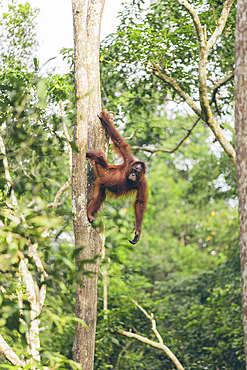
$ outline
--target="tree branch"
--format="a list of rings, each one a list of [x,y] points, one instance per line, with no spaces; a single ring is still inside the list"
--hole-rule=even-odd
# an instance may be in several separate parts
[[[117,330],[117,332],[128,337],[136,339],[153,347],[163,350],[172,361],[177,368],[179,370],[184,370],[184,368],[177,358],[173,353],[163,342],[163,340],[161,336],[156,327],[156,322],[153,314],[149,315],[146,310],[139,305],[136,301],[132,300],[132,301],[145,315],[151,322],[152,325],[152,329],[155,335],[159,342],[160,343],[158,343],[140,335],[130,332],[123,330]]]
[[[163,344],[155,342],[147,338],[137,334],[123,330],[117,330],[118,333],[126,336],[130,338],[132,338],[136,339],[153,347],[158,348],[164,351],[167,355],[173,362],[177,368],[177,369],[182,370],[184,370],[184,368],[177,358],[176,357],[168,347]]]
[[[64,133],[66,138],[69,143],[71,140],[67,127],[65,121],[66,118],[64,110],[61,99],[59,102],[59,103],[61,114],[63,125]],[[72,173],[72,149],[70,145],[69,146],[68,148],[69,152],[69,159],[70,173]]]
[[[27,267],[27,263],[24,257],[19,250],[19,255],[21,258],[19,265],[19,272],[22,279],[26,286],[26,292],[27,298],[30,304],[30,313],[31,321],[30,326],[26,332],[26,336],[29,347],[29,351],[33,359],[40,361],[40,355],[39,350],[40,346],[39,333],[39,321],[37,317],[40,313],[41,310],[44,303],[46,291],[46,286],[42,287],[40,291],[39,290],[36,283]],[[46,274],[40,259],[37,253],[37,245],[32,245],[29,241],[27,242],[28,248],[28,252],[30,256],[32,256],[35,262],[38,269],[41,273],[41,280],[45,279]],[[12,186],[12,180],[10,174],[7,157],[6,156],[6,150],[1,134],[0,137],[0,150],[4,156],[3,160],[8,191]],[[18,206],[18,202],[13,189],[11,189],[11,198],[12,204],[16,207]],[[14,351],[11,352],[3,338],[1,337],[2,340],[1,343],[6,345],[3,348],[8,351],[3,352],[5,355],[14,354]],[[19,307],[21,312],[22,306],[22,301],[21,290],[18,296]],[[20,219],[22,220],[24,225],[26,225],[24,215],[21,213]],[[31,359],[28,361],[32,361]]]
[[[153,316],[152,312],[150,316],[145,309],[139,305],[136,301],[132,299],[132,301],[145,315],[151,322],[152,324],[152,329],[159,342],[159,343],[163,344],[163,340],[156,327],[156,323],[154,319],[154,314]]]
[[[30,304],[30,316],[31,320],[30,322],[30,326],[27,332],[26,331],[26,336],[30,354],[32,358],[28,362],[32,361],[34,359],[40,362],[40,355],[39,351],[40,347],[39,328],[39,323],[38,316],[40,312],[39,300],[36,292],[39,291],[36,281],[33,279],[32,275],[28,269],[27,265],[27,261],[20,252],[21,260],[19,264],[19,270],[21,278],[25,284],[26,288],[25,295],[27,299]],[[19,296],[19,303],[21,309],[22,307],[22,296],[20,291]]]
[[[234,70],[227,75],[222,78],[217,82],[215,84],[213,88],[212,96],[210,102],[211,105],[215,100],[216,94],[219,89],[220,88],[233,78],[235,74],[235,70]]]
[[[221,35],[226,23],[229,12],[233,2],[233,0],[226,0],[223,7],[220,18],[219,17],[218,25],[212,35],[208,41],[207,46],[208,50],[210,50],[215,44],[220,35]]]
[[[140,150],[148,152],[152,154],[156,153],[157,152],[161,152],[172,153],[176,151],[190,135],[192,131],[200,120],[200,117],[199,117],[192,126],[191,128],[187,129],[187,133],[178,143],[173,149],[151,148],[138,146],[132,146],[131,148],[134,150]]]
[[[197,116],[201,117],[201,112],[200,108],[198,108],[194,102],[180,87],[172,78],[164,74],[161,67],[157,64],[153,63],[153,67],[152,71],[154,75],[155,75],[159,78],[167,83],[184,99],[195,113],[197,114]]]
[[[12,181],[9,169],[8,162],[6,154],[6,150],[1,134],[0,136],[0,150],[3,156],[3,163],[5,172],[5,176],[7,184],[7,188],[9,192],[10,188],[11,188],[11,202],[13,206],[17,206],[18,203],[13,189],[12,188]]]
[[[195,10],[192,6],[192,5],[187,2],[189,1],[183,0],[177,0],[179,4],[183,6],[190,15],[194,23],[198,40],[199,45],[200,49],[203,44],[204,46],[205,41],[204,39],[203,28],[202,28],[200,20]]]
[[[210,50],[222,32],[226,22],[233,0],[226,0],[219,20],[219,25],[215,30],[207,45],[206,43],[206,31],[204,36],[199,24],[199,20],[192,6],[185,0],[177,0],[180,4],[184,6],[191,16],[194,22],[196,28],[196,32],[200,34],[198,40],[200,50],[199,61],[199,93],[201,109],[196,106],[194,102],[180,87],[172,78],[164,74],[160,66],[154,63],[153,64],[153,74],[171,86],[187,103],[198,116],[203,119],[213,132],[217,141],[219,142],[223,149],[230,158],[236,167],[236,154],[234,149],[230,142],[226,138],[220,126],[213,115],[211,108],[212,101],[209,101],[207,95],[207,59]],[[205,39],[202,43],[203,38]]]
[[[70,177],[67,181],[58,191],[55,196],[54,201],[52,206],[55,208],[57,208],[60,198],[62,195],[68,188],[71,184],[71,175]],[[66,118],[62,102],[60,99],[59,103],[61,114],[63,125],[64,133],[67,140],[69,143],[71,140],[71,139],[65,122]],[[70,145],[68,146],[69,154],[69,159],[70,175],[72,172],[72,149]]]
[[[17,366],[24,367],[25,365],[16,354],[12,349],[7,343],[4,339],[0,333],[0,350],[1,352],[12,365]]]
[[[30,243],[28,250],[28,255],[33,258],[33,259],[40,274],[40,280],[42,284],[42,285],[39,292],[39,299],[37,302],[37,317],[39,316],[43,307],[45,301],[46,295],[46,284],[44,284],[45,279],[48,277],[41,260],[38,254],[37,249],[38,245],[37,243],[33,244]]]
[[[57,208],[59,200],[63,193],[67,190],[71,183],[71,176],[64,185],[60,188],[56,194],[54,199],[53,206],[55,208]]]
[[[129,137],[125,137],[126,140],[131,140],[134,136],[136,132],[137,128],[136,130],[135,128]]]

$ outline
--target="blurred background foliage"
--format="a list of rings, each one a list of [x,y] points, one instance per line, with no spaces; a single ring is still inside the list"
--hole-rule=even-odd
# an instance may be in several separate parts
[[[148,165],[149,202],[144,221],[141,241],[134,248],[128,241],[134,228],[133,199],[120,200],[108,199],[103,207],[103,220],[105,232],[105,255],[102,259],[99,286],[95,369],[174,369],[174,366],[164,353],[137,341],[125,338],[115,331],[119,328],[133,331],[155,340],[149,321],[130,299],[136,299],[149,313],[154,312],[158,328],[167,346],[174,352],[186,369],[245,369],[242,321],[236,175],[232,165],[206,127],[199,122],[180,148],[172,154],[164,152],[151,153],[144,150],[134,150],[134,154]],[[28,3],[20,5],[10,2],[8,13],[2,15],[0,43],[1,64],[0,132],[6,153],[0,153],[0,332],[20,357],[26,350],[25,326],[20,323],[20,315],[24,316],[26,325],[30,324],[29,303],[25,299],[22,313],[18,306],[18,267],[21,252],[28,260],[28,266],[39,287],[42,283],[35,263],[28,255],[28,243],[38,244],[38,251],[48,274],[46,301],[40,317],[41,363],[40,368],[59,369],[77,368],[71,360],[74,331],[75,281],[79,271],[75,270],[70,188],[62,194],[58,206],[54,208],[54,200],[58,191],[70,177],[69,158],[70,141],[65,136],[64,123],[71,137],[73,133],[74,116],[73,65],[72,50],[61,50],[62,55],[68,62],[68,73],[60,76],[53,71],[44,73],[35,56],[37,42],[35,19],[37,12]],[[133,147],[173,149],[196,120],[173,92],[152,75],[150,68],[152,62],[159,63],[196,100],[198,84],[196,36],[190,19],[175,0],[153,2],[147,10],[143,1],[134,0],[120,15],[120,27],[103,42],[101,52],[102,106],[116,112],[116,125]],[[233,69],[235,10],[233,6],[224,34],[210,56],[209,71],[209,93],[215,81]],[[215,112],[230,134],[233,128],[233,82],[221,90]],[[215,1],[193,1],[209,36],[217,21],[222,7]],[[108,282],[108,312],[103,312],[103,274]],[[7,156],[12,182],[10,187],[6,179],[4,160]],[[8,368],[8,362],[0,355],[1,368]],[[14,191],[18,205],[11,204],[11,192]],[[116,157],[111,153],[108,160],[115,163]]]

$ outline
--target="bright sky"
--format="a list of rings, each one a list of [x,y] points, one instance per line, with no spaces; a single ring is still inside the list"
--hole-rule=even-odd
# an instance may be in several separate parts
[[[41,9],[37,20],[38,22],[37,27],[38,37],[40,41],[40,46],[38,52],[38,57],[41,65],[51,58],[59,55],[60,50],[64,47],[69,48],[73,48],[73,35],[72,12],[72,0],[29,0],[30,4]],[[101,39],[108,35],[110,33],[114,32],[118,23],[118,19],[117,16],[122,7],[123,0],[106,0],[103,15],[102,22]],[[51,67],[61,63],[61,58],[58,57],[55,61],[49,63],[49,67]]]

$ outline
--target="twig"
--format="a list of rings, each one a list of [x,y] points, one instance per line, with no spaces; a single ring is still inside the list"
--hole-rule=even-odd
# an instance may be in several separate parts
[[[235,74],[235,70],[234,70],[228,74],[215,83],[214,87],[213,88],[212,96],[210,102],[211,105],[216,100],[216,96],[218,89],[224,85],[233,78]]]
[[[159,342],[163,344],[163,340],[158,331],[156,327],[156,323],[154,319],[154,316],[151,312],[151,315],[148,314],[146,310],[139,305],[136,301],[132,299],[132,301],[145,315],[151,322],[152,324],[152,330],[153,330],[155,335],[159,341]]]
[[[71,140],[67,127],[65,121],[66,118],[64,110],[61,99],[59,102],[59,103],[61,114],[63,125],[64,133],[66,138],[69,143]],[[72,149],[70,145],[69,144],[69,149],[68,147],[69,153],[69,159],[70,173],[72,173]]]
[[[59,201],[63,193],[67,190],[71,183],[71,176],[64,185],[60,188],[56,194],[54,199],[53,206],[54,209],[58,207]]]
[[[200,116],[191,127],[192,128],[186,129],[187,133],[178,143],[173,149],[154,148],[143,147],[139,146],[132,146],[131,148],[134,150],[140,150],[148,152],[152,154],[156,153],[157,152],[161,152],[172,153],[176,151],[190,135],[192,131],[200,120]]]
[[[51,61],[57,58],[56,56],[54,57],[49,58],[41,67],[40,66],[39,73],[45,66],[46,65]]]
[[[184,368],[177,358],[169,348],[165,345],[161,336],[156,326],[156,322],[153,314],[149,315],[145,309],[139,305],[136,301],[132,299],[132,301],[145,315],[151,322],[152,326],[152,329],[155,335],[159,342],[158,343],[154,341],[140,335],[130,332],[123,330],[117,330],[118,333],[126,336],[132,338],[136,339],[153,347],[158,348],[164,351],[170,359],[171,359],[178,370],[184,370]]]
[[[138,129],[134,129],[130,136],[129,137],[125,137],[126,140],[131,140],[134,136],[137,130]]]

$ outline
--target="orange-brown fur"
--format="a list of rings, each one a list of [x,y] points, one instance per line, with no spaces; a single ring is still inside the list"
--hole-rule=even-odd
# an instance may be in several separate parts
[[[102,152],[95,150],[87,152],[87,158],[95,162],[98,174],[94,193],[93,197],[88,206],[87,214],[90,222],[94,220],[94,215],[100,208],[106,197],[106,191],[111,193],[115,197],[117,197],[130,194],[135,191],[137,192],[134,204],[136,223],[135,235],[134,240],[130,241],[132,244],[136,244],[139,240],[144,212],[146,211],[147,199],[148,199],[147,186],[147,182],[145,178],[146,169],[145,162],[137,161],[131,153],[130,147],[125,140],[116,129],[111,118],[110,117],[107,110],[103,110],[100,114],[99,117],[103,125],[114,144],[114,149],[123,159],[123,163],[119,165],[110,165]],[[130,181],[130,175],[133,171],[136,179],[135,181]]]

